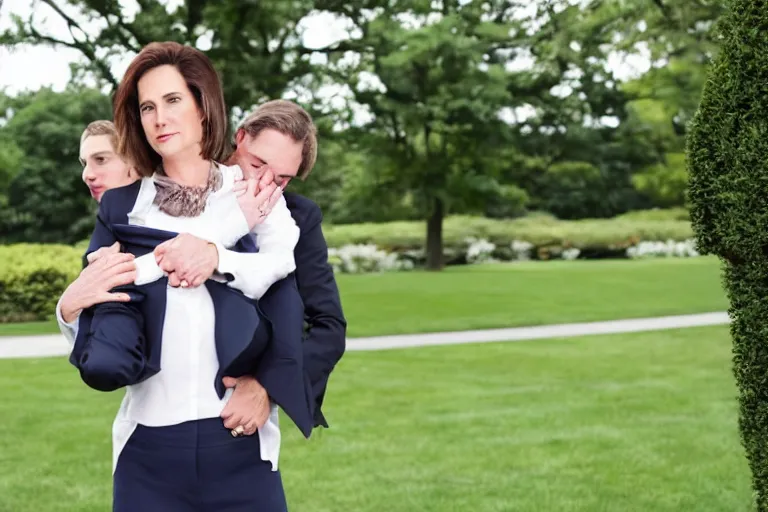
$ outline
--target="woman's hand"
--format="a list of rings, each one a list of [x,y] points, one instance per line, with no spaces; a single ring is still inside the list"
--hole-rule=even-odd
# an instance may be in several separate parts
[[[119,243],[115,242],[111,247],[105,247],[88,255],[89,265],[82,271],[77,279],[67,287],[61,299],[61,314],[64,321],[71,324],[83,309],[105,302],[127,302],[131,300],[127,294],[109,292],[115,287],[132,283],[136,277],[136,267],[134,261],[134,255],[119,252]]]
[[[238,202],[248,224],[249,230],[253,230],[255,226],[262,223],[272,210],[282,194],[283,188],[275,184],[273,171],[267,169],[262,174],[259,180],[254,179],[242,180],[235,182],[233,189],[236,194]]]
[[[214,244],[187,233],[183,233],[155,247],[154,253],[157,263],[163,271],[168,274],[169,284],[174,287],[195,287],[199,286],[212,276],[218,265],[218,252]]]

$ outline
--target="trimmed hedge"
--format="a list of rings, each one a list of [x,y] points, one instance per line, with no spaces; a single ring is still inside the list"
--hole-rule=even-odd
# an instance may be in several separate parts
[[[48,319],[55,310],[56,303],[68,284],[78,276],[81,266],[82,253],[71,246],[48,244],[19,244],[7,246],[0,246],[0,322],[14,322],[40,320]]]
[[[595,219],[572,221],[562,221],[546,215],[538,215],[512,220],[499,220],[477,217],[454,216],[446,219],[444,225],[444,243],[449,253],[453,247],[463,247],[468,237],[484,238],[498,246],[509,247],[515,240],[533,243],[537,254],[573,247],[581,249],[582,253],[597,257],[617,256],[640,241],[683,241],[693,236],[689,221],[672,219],[657,220],[635,219],[623,216],[612,219]],[[328,226],[323,229],[330,247],[340,247],[350,244],[374,244],[389,252],[400,252],[423,249],[426,232],[424,222],[391,222],[393,223]],[[669,214],[657,214],[660,219]],[[680,216],[679,212],[670,215]]]
[[[765,1],[733,0],[719,23],[721,49],[711,68],[700,105],[690,125],[687,141],[690,204],[692,224],[700,253],[717,254],[725,262],[724,283],[730,301],[731,331],[733,346],[733,371],[738,389],[740,434],[751,471],[756,509],[761,512],[768,511],[768,361],[768,199],[765,186],[768,181],[768,99],[764,87],[768,80],[768,32],[762,29],[768,20]]]
[[[477,217],[451,217],[446,219],[444,228],[446,261],[450,264],[467,263],[467,238],[486,239],[497,245],[493,257],[504,260],[511,259],[512,241],[524,241],[534,244],[533,257],[540,259],[556,258],[567,248],[579,248],[581,257],[626,257],[626,249],[642,241],[685,241],[693,236],[687,220],[680,220],[681,212],[659,211],[604,220],[560,221],[548,215],[536,215],[514,220],[499,220]],[[85,242],[75,246],[22,244],[0,247],[0,322],[9,322],[47,319],[53,314],[57,300],[68,284],[79,275]],[[389,253],[394,252],[405,256],[410,262],[418,264],[423,260],[423,247],[426,229],[423,222],[391,222],[393,223],[325,226],[324,230],[329,246],[338,248],[352,244],[374,244]]]

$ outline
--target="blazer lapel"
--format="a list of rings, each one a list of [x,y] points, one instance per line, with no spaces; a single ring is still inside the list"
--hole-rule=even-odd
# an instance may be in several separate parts
[[[257,359],[268,344],[271,333],[269,326],[258,313],[254,303],[237,290],[217,281],[207,280],[205,285],[211,297],[215,313],[215,339],[219,368],[214,385],[219,398],[223,397],[226,390],[223,383],[223,376],[238,377],[252,372],[253,361]]]

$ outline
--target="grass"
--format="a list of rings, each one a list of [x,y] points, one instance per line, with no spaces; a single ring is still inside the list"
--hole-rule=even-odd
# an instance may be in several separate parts
[[[60,332],[57,324],[55,320],[48,320],[50,321],[36,322],[10,323],[6,324],[0,323],[0,336],[29,336],[34,335],[57,334]]]
[[[538,325],[563,322],[593,321],[718,311],[727,309],[727,301],[720,283],[720,267],[716,259],[702,257],[693,259],[619,260],[565,262],[561,261],[451,267],[440,273],[411,272],[337,276],[351,337]],[[55,321],[23,324],[0,324],[0,336],[59,333]]]
[[[594,321],[717,311],[726,309],[728,304],[720,282],[720,266],[715,258],[630,261],[626,260],[537,262],[449,268],[443,273],[406,273],[351,276],[341,281],[342,298],[349,323],[350,336],[364,336],[540,325],[564,322]]]
[[[576,512],[654,511],[739,512],[752,510],[749,474],[737,432],[736,391],[730,371],[730,343],[726,326],[645,333],[538,341],[347,353],[332,379],[325,409],[332,427],[306,443],[286,419],[281,463],[291,512],[465,512]],[[110,427],[120,396],[86,390],[63,358],[0,361],[0,512],[67,512],[108,510],[110,501]]]

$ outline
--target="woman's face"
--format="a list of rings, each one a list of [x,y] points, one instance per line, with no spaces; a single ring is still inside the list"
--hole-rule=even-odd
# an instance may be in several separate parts
[[[170,65],[162,65],[145,73],[138,82],[139,112],[144,133],[150,145],[163,159],[183,155],[192,152],[196,155],[200,155],[202,140],[202,113],[192,93],[189,89],[183,77],[175,67]]]
[[[79,159],[83,167],[82,179],[88,187],[93,198],[99,201],[106,190],[131,184],[139,177],[125,161],[120,158],[116,153],[109,135],[93,135],[85,138],[80,145]]]

